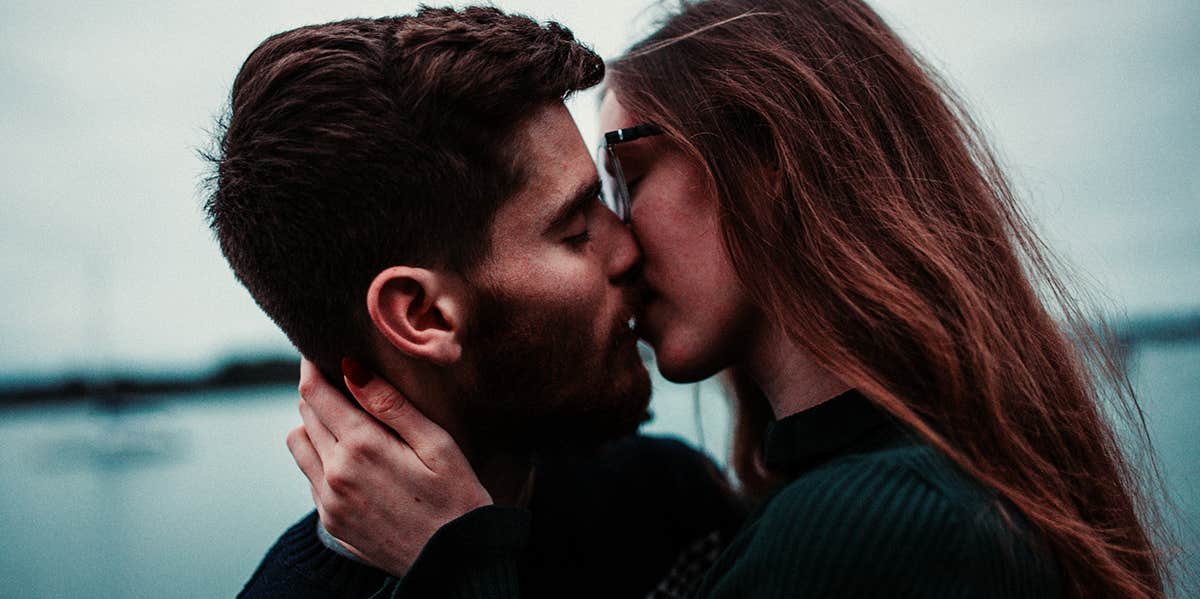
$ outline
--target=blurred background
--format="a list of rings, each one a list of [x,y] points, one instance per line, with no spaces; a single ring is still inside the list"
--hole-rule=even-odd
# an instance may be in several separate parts
[[[284,434],[300,420],[295,410],[296,356],[288,343],[234,279],[205,226],[199,184],[205,168],[198,158],[242,60],[265,36],[306,23],[410,12],[416,3],[291,1],[177,3],[117,1],[102,3],[5,0],[0,10],[0,235],[0,540],[0,597],[215,597],[235,595],[276,536],[312,506],[306,483],[285,449]],[[872,4],[963,93],[1005,160],[1041,232],[1070,264],[1129,349],[1128,362],[1176,509],[1170,514],[1181,536],[1180,563],[1196,568],[1196,522],[1200,515],[1200,404],[1200,42],[1200,3],[1190,0],[1135,2],[932,0],[875,0]],[[593,2],[503,0],[503,8],[563,22],[604,56],[614,56],[651,27],[662,9],[644,0]],[[725,461],[728,414],[717,382],[678,387],[656,378],[651,431],[680,435]],[[584,93],[571,106],[586,140],[597,140],[596,96]]]

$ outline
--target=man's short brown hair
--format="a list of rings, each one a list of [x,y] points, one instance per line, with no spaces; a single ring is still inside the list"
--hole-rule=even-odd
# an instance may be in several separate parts
[[[222,250],[238,278],[302,353],[329,371],[343,355],[368,355],[364,293],[377,272],[398,264],[467,272],[483,258],[490,243],[487,233],[497,208],[521,187],[525,174],[519,148],[512,147],[516,127],[539,107],[600,82],[604,63],[557,23],[542,24],[492,8],[422,9],[412,16],[349,20],[303,27],[272,36],[251,53],[236,77],[216,150],[207,156],[215,166],[206,211]]]

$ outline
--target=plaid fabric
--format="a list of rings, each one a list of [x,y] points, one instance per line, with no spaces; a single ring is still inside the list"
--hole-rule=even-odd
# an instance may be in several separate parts
[[[687,599],[693,597],[698,590],[706,574],[716,561],[724,545],[721,530],[715,530],[698,540],[681,552],[671,569],[657,587],[646,595],[646,599]]]

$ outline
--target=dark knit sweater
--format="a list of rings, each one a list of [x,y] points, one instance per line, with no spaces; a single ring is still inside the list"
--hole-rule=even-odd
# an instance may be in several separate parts
[[[444,526],[432,538],[407,575],[398,581],[375,569],[347,559],[325,547],[316,534],[317,514],[310,514],[286,532],[264,558],[239,597],[253,598],[280,597],[303,599],[355,598],[484,597],[520,591],[522,597],[645,597],[688,560],[702,564],[685,582],[694,589],[722,546],[735,534],[745,514],[706,457],[674,440],[637,436],[616,443],[594,456],[544,458],[537,464],[537,476],[529,509],[490,507],[478,509]]]
[[[854,391],[818,406],[774,423],[767,437],[767,462],[773,469],[787,473],[789,482],[759,508],[706,575],[697,596],[707,598],[888,597],[1062,597],[1056,562],[1021,516]],[[389,588],[380,596],[419,596],[488,599],[545,596],[572,597],[642,597],[638,585],[614,586],[614,581],[638,574],[623,567],[591,569],[579,566],[557,573],[554,568],[573,561],[547,552],[542,559],[556,559],[559,566],[522,559],[522,537],[528,531],[519,511],[484,508],[451,523],[435,536],[398,589]],[[656,524],[650,518],[618,532],[601,525],[577,530],[572,543],[601,543],[637,554],[656,541]],[[576,506],[579,522],[602,516],[604,502],[586,501]],[[676,510],[690,511],[692,501],[687,492],[670,494]],[[544,585],[541,576],[551,576],[553,584]]]
[[[1023,519],[928,445],[924,444],[858,393],[850,392],[816,407],[773,423],[767,437],[766,458],[769,468],[787,473],[790,481],[756,512],[706,577],[699,596],[707,598],[882,597],[1062,597],[1057,565]]]

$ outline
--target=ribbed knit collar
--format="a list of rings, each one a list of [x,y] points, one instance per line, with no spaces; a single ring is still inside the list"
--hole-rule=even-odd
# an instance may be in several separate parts
[[[786,417],[770,424],[767,433],[765,451],[766,466],[773,469],[801,468],[825,457],[843,452],[873,430],[891,423],[891,419],[856,390],[851,390],[807,410]]]
[[[287,566],[296,570],[321,589],[336,593],[340,596],[357,597],[373,596],[390,579],[387,574],[370,566],[346,558],[327,548],[318,536],[316,530],[319,519],[315,510],[291,528],[278,542],[278,552]]]

